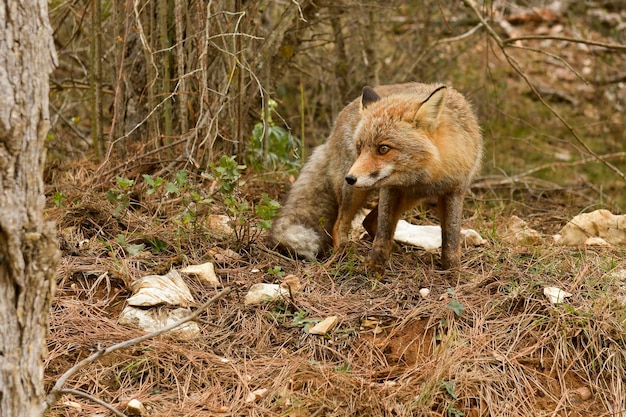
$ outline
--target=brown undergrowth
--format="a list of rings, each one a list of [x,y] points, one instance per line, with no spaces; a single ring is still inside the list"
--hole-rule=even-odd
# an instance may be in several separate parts
[[[107,202],[103,191],[92,190],[85,194],[65,188],[66,197],[63,207],[50,206],[48,216],[57,222],[63,251],[56,296],[53,302],[46,373],[48,390],[65,370],[96,350],[142,334],[117,324],[117,318],[130,292],[129,285],[137,277],[214,259],[212,248],[235,249],[239,257],[219,258],[215,268],[224,286],[231,286],[236,290],[210,306],[200,319],[201,335],[193,340],[178,340],[167,334],[114,353],[91,364],[71,378],[66,387],[84,391],[122,411],[132,398],[141,400],[153,416],[530,416],[622,416],[626,411],[626,306],[619,300],[626,292],[624,249],[574,249],[555,246],[550,239],[571,215],[592,204],[581,190],[528,187],[496,189],[483,182],[466,201],[465,224],[479,231],[489,242],[480,248],[465,248],[460,271],[441,272],[438,254],[405,247],[396,250],[382,281],[363,275],[359,267],[371,244],[366,240],[356,240],[346,257],[329,264],[296,261],[265,246],[262,233],[240,243],[231,236],[216,236],[206,225],[206,213],[198,213],[193,227],[174,220],[182,201],[141,199],[143,191],[130,192],[132,205],[116,217],[114,204]],[[289,299],[260,306],[244,306],[243,297],[254,282],[278,282],[283,274],[295,274],[306,285]],[[544,243],[534,246],[505,244],[497,230],[514,213],[545,235]],[[81,396],[66,393],[47,415],[51,416],[112,415],[106,409]],[[339,325],[326,337],[309,335],[306,326],[330,315],[339,316]],[[557,286],[573,294],[564,304],[552,305],[543,294],[544,286]],[[279,196],[277,182],[257,180],[246,198],[253,202],[260,190]],[[219,291],[186,278],[199,305]],[[414,213],[412,221],[426,224],[434,220],[428,206]],[[115,236],[126,235],[125,244],[146,243],[146,249],[133,255]],[[158,251],[148,249],[155,237],[168,244]],[[252,391],[267,390],[257,400],[247,401]],[[210,211],[222,211],[221,201],[214,201]],[[419,294],[419,288],[431,289],[426,299]]]

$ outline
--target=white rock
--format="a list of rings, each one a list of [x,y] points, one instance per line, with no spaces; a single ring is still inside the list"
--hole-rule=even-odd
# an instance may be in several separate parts
[[[411,224],[404,220],[400,220],[397,225],[394,236],[394,240],[402,243],[420,247],[427,250],[432,250],[441,247],[442,242],[441,237],[441,230],[440,226],[432,225],[424,225],[420,226]]]
[[[234,231],[230,224],[230,218],[225,215],[219,215],[213,214],[208,216],[207,220],[209,229],[218,234],[226,236],[231,235]]]
[[[482,238],[478,232],[472,229],[461,229],[461,236],[463,243],[467,246],[479,246],[483,245],[487,243],[486,239]]]
[[[504,241],[514,244],[518,244],[519,243],[532,245],[541,243],[542,241],[541,235],[535,230],[529,227],[526,222],[517,216],[513,215],[508,221],[499,228],[501,234]]]
[[[217,276],[215,272],[214,265],[210,262],[197,265],[190,265],[181,270],[181,272],[196,276],[203,284],[216,286],[221,285],[221,282]]]
[[[78,413],[82,413],[82,406],[80,403],[72,401],[64,401],[63,404],[65,406],[74,408]]]
[[[255,305],[264,303],[282,297],[286,297],[289,295],[289,291],[278,284],[257,283],[251,286],[244,299],[244,305]]]
[[[571,246],[584,246],[590,237],[598,237],[612,245],[626,244],[626,215],[614,215],[607,210],[602,209],[589,213],[585,213],[574,217],[571,221],[566,224],[560,232],[561,237],[557,240],[560,245]]]
[[[331,331],[335,327],[338,322],[338,316],[329,316],[309,329],[309,333],[315,335],[325,335]]]
[[[166,305],[187,307],[194,304],[194,300],[189,289],[180,275],[177,271],[173,269],[165,275],[151,275],[143,277],[137,280],[131,285],[134,293],[127,301],[130,306],[140,306],[145,307],[149,306]]]
[[[561,289],[556,287],[545,287],[543,291],[544,295],[549,299],[551,303],[555,304],[562,303],[566,297],[572,296],[572,294]]]
[[[426,250],[431,250],[440,248],[442,244],[441,231],[441,227],[437,225],[413,225],[404,220],[400,220],[397,225],[393,240],[395,240],[401,243],[420,247]],[[461,229],[461,235],[466,245],[473,246],[481,245],[486,243],[479,233],[472,229]]]
[[[281,288],[286,290],[292,294],[299,291],[302,286],[301,282],[298,276],[291,274],[290,274],[285,277],[280,285]]]
[[[219,264],[224,263],[231,261],[240,261],[242,258],[242,256],[236,252],[230,249],[224,249],[216,247],[217,248],[212,248],[208,250],[208,253],[212,258],[215,262]]]
[[[173,309],[165,307],[155,307],[147,309],[130,306],[126,306],[122,311],[118,320],[119,324],[125,326],[142,330],[147,332],[151,332],[159,330],[188,316],[192,312],[187,308],[179,308]],[[197,323],[193,322],[188,322],[170,331],[172,334],[182,339],[190,339],[200,335],[200,329]]]
[[[255,402],[259,400],[268,392],[268,388],[262,388],[256,390],[249,393],[245,400],[246,404],[247,403]]]
[[[608,246],[612,246],[607,241],[600,237],[597,237],[593,236],[595,237],[590,237],[585,240],[584,243],[585,246],[603,246],[607,247]]]
[[[142,402],[136,399],[131,399],[127,405],[126,410],[126,414],[130,416],[144,416],[148,413],[145,407]]]

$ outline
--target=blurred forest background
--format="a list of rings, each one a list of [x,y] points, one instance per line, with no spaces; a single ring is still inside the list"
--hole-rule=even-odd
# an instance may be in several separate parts
[[[311,148],[324,140],[339,109],[359,95],[363,86],[413,81],[446,83],[465,93],[475,106],[484,130],[487,150],[479,186],[510,188],[516,184],[539,189],[570,187],[593,191],[599,203],[617,210],[624,209],[624,112],[626,84],[626,14],[621,0],[487,1],[477,5],[473,0],[377,1],[283,0],[233,1],[161,0],[109,1],[53,0],[49,4],[59,64],[51,80],[52,129],[49,134],[47,181],[53,186],[62,182],[58,175],[66,163],[83,164],[96,186],[114,185],[114,175],[136,179],[142,174],[174,175],[179,169],[202,172],[223,155],[235,155],[237,162],[264,172],[296,170]]]

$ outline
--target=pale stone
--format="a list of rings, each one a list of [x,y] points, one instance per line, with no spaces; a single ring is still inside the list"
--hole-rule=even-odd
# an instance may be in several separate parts
[[[268,392],[268,388],[262,388],[256,390],[249,393],[245,400],[246,403],[250,403],[255,402],[259,400]]]
[[[426,250],[431,250],[440,248],[442,244],[441,227],[437,225],[413,225],[404,220],[400,220],[397,225],[394,235],[394,240],[404,244],[420,247]],[[486,240],[481,237],[479,233],[472,229],[461,229],[461,235],[462,239],[467,246],[477,246],[485,244]]]
[[[572,296],[572,294],[561,289],[556,287],[545,287],[543,291],[545,296],[549,299],[551,303],[556,304],[562,303],[566,297]]]
[[[542,243],[542,237],[537,231],[529,227],[526,222],[517,216],[513,215],[504,225],[499,228],[503,240],[512,244],[528,244],[532,245]]]
[[[581,214],[575,217],[563,227],[559,234],[561,236],[558,240],[559,245],[572,246],[582,246],[588,243],[589,238],[596,237],[601,238],[609,244],[617,245],[626,243],[626,215],[614,215],[608,210],[601,209],[588,213]],[[591,243],[598,243],[599,241],[592,240]]]
[[[244,305],[256,305],[271,301],[281,297],[285,297],[289,295],[289,291],[277,284],[258,283],[251,286],[244,299]]]
[[[338,316],[329,316],[309,329],[309,333],[315,335],[326,335],[335,327],[338,322]]]
[[[225,215],[218,215],[214,214],[208,216],[207,220],[209,229],[218,234],[227,236],[232,234],[234,231],[230,224],[230,218]]]
[[[210,262],[196,265],[190,265],[181,270],[181,272],[196,276],[200,282],[207,285],[211,285],[216,286],[221,285],[221,282],[217,276],[215,272],[214,265]]]
[[[145,407],[142,402],[136,399],[131,399],[127,405],[126,410],[126,414],[130,416],[144,416],[148,413]]]
[[[189,289],[180,275],[177,271],[173,269],[165,275],[151,275],[140,278],[131,285],[134,293],[127,301],[130,306],[137,306],[146,307],[166,304],[167,305],[187,307],[194,304],[194,300]]]
[[[154,307],[147,309],[130,306],[126,306],[122,311],[118,320],[119,324],[125,326],[145,331],[149,333],[159,330],[182,319],[191,314],[190,308],[179,308],[173,309],[166,307]],[[171,330],[171,334],[182,339],[192,339],[200,334],[200,329],[197,323],[189,321]]]

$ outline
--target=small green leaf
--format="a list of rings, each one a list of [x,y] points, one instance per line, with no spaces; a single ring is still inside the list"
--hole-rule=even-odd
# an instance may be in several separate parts
[[[116,184],[122,188],[127,188],[131,187],[134,183],[134,180],[118,176],[116,176]]]
[[[145,250],[145,244],[141,243],[143,244],[136,244],[128,245],[128,247],[126,249],[129,255],[133,256]]]
[[[180,191],[176,184],[172,182],[168,182],[165,186],[165,191],[166,189],[167,193],[174,194],[179,194]]]
[[[461,316],[464,309],[464,305],[455,299],[451,299],[449,304],[448,304],[447,308],[455,313],[457,316]]]
[[[116,241],[120,246],[124,247],[127,245],[125,237],[123,234],[118,234],[116,237]]]
[[[154,180],[152,176],[147,174],[143,174],[142,176],[144,180],[149,186],[153,187],[154,185]]]
[[[184,186],[187,182],[188,175],[187,171],[183,170],[179,170],[176,174],[176,182],[178,186]]]
[[[67,197],[66,195],[62,193],[57,191],[53,196],[53,202],[56,206],[60,208],[63,204],[63,202]]]

